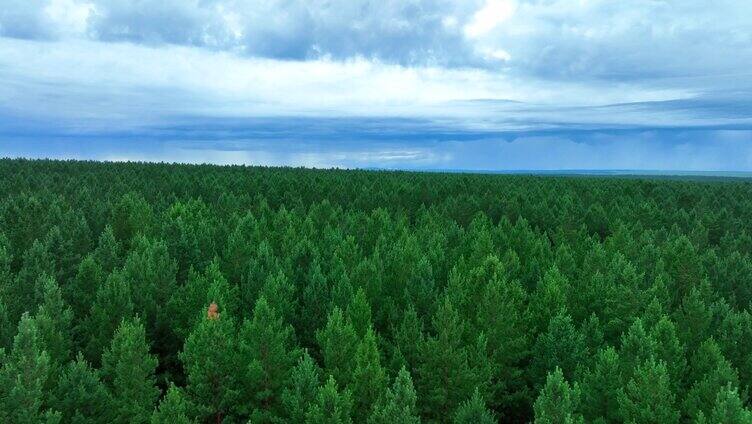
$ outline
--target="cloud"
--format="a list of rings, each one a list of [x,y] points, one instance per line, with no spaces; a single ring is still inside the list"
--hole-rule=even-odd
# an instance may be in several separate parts
[[[752,2],[721,0],[709,4],[704,0],[637,0],[626,2],[603,0],[273,0],[6,0],[0,13],[0,35],[14,38],[56,40],[76,37],[96,41],[137,43],[153,46],[168,44],[199,47],[257,57],[291,60],[348,59],[359,58],[409,66],[475,67],[555,79],[600,79],[615,80],[718,75],[738,72],[752,67],[752,28],[748,18],[752,13]]]
[[[437,118],[468,119],[473,122],[504,117],[519,119],[542,113],[551,114],[550,108],[686,99],[697,95],[692,89],[654,87],[650,85],[562,83],[516,77],[480,69],[459,69],[435,67],[407,67],[363,59],[344,61],[327,60],[289,61],[245,57],[197,48],[172,46],[150,47],[132,44],[67,40],[55,42],[15,40],[0,38],[0,76],[5,83],[0,88],[0,109],[26,116],[45,116],[63,119],[103,119],[147,122],[167,116],[193,115],[200,116],[295,116],[431,116]],[[525,102],[525,106],[503,103],[498,100]],[[475,102],[476,98],[497,101]]]
[[[596,0],[4,0],[0,14],[0,153],[42,154],[21,146],[42,139],[61,157],[86,154],[74,146],[106,141],[134,143],[141,151],[114,148],[98,158],[178,158],[183,161],[202,160],[193,147],[201,144],[211,161],[252,163],[498,169],[513,167],[673,167],[749,169],[749,132],[752,127],[752,3],[732,0],[636,0],[628,2]]]

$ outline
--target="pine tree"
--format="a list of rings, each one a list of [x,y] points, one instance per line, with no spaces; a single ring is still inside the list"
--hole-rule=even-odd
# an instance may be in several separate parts
[[[387,388],[384,396],[375,406],[371,415],[368,420],[368,424],[419,424],[420,422],[416,407],[417,396],[415,391],[410,373],[403,367],[398,373],[391,388]]]
[[[166,316],[166,309],[158,306],[166,304],[176,288],[176,262],[169,256],[167,246],[162,240],[151,240],[139,235],[133,241],[133,247],[125,261],[121,273],[123,277],[131,287],[131,295],[135,310],[142,316],[148,334],[158,349],[165,344],[171,332],[169,328],[170,317]]]
[[[462,321],[457,312],[446,298],[438,308],[434,317],[433,325],[436,335],[426,338],[419,346],[419,362],[417,366],[416,386],[418,390],[420,408],[423,416],[432,419],[448,419],[459,404],[471,396],[475,388],[486,383],[483,377],[471,366],[469,349],[463,342],[466,330],[466,323]]]
[[[485,403],[477,389],[476,389],[471,399],[461,404],[455,413],[453,419],[453,424],[493,424],[497,422],[494,418],[493,414],[486,408]]]
[[[621,337],[620,360],[622,367],[622,374],[625,379],[628,380],[636,368],[645,361],[650,358],[654,358],[658,349],[657,343],[653,337],[646,331],[641,319],[637,319]]]
[[[181,390],[171,383],[159,405],[154,411],[151,416],[150,424],[192,424],[195,422],[188,417],[188,405]]]
[[[497,277],[485,286],[480,302],[476,307],[476,319],[478,330],[487,335],[489,358],[492,368],[491,391],[493,395],[488,398],[491,408],[510,408],[516,406],[526,401],[526,384],[523,371],[524,365],[523,361],[529,354],[528,330],[524,320],[524,306],[526,295],[521,285],[517,281],[511,282]]]
[[[213,302],[223,306],[224,312],[234,316],[239,315],[239,294],[236,286],[230,285],[219,269],[219,265],[216,260],[209,264],[203,272],[198,272],[192,269],[188,273],[187,283],[177,289],[168,302],[172,324],[171,329],[180,340],[184,340],[194,327],[198,320],[204,318],[206,307]]]
[[[281,395],[282,389],[286,384],[299,353],[294,343],[294,332],[290,324],[285,324],[279,313],[268,304],[266,298],[262,296],[257,301],[253,313],[253,318],[244,322],[238,335],[240,356],[242,364],[248,364],[243,377],[244,392],[251,396],[244,401],[250,403],[254,419],[266,421],[281,414]]]
[[[29,250],[24,253],[22,267],[17,273],[15,283],[8,288],[5,297],[9,302],[8,306],[9,310],[9,317],[20,317],[23,312],[34,312],[41,299],[42,291],[41,293],[40,281],[44,281],[46,276],[53,276],[55,272],[54,264],[43,244],[36,239]]]
[[[578,414],[580,402],[580,391],[577,385],[570,387],[569,383],[565,380],[561,369],[557,368],[546,377],[546,382],[534,404],[534,422],[537,424],[577,424],[584,423],[582,416]]]
[[[637,367],[632,378],[627,383],[618,393],[619,412],[624,422],[638,424],[679,423],[679,412],[675,406],[675,395],[672,391],[672,385],[666,367],[664,363],[650,359]]]
[[[591,422],[601,418],[605,423],[619,423],[617,392],[622,385],[622,380],[619,355],[613,347],[609,346],[598,351],[590,368],[584,374],[581,381],[582,407],[584,418]]]
[[[663,361],[667,365],[667,369],[670,378],[674,385],[673,390],[677,390],[685,373],[687,364],[684,353],[685,351],[677,336],[676,329],[672,321],[666,316],[662,316],[650,332],[651,337],[656,341],[656,359]]]
[[[76,359],[68,364],[63,371],[50,403],[53,408],[61,412],[62,422],[77,424],[106,424],[112,422],[112,400],[106,388],[99,378],[98,374],[83,357],[80,353]]]
[[[587,352],[584,337],[575,327],[570,316],[565,313],[559,313],[550,320],[547,331],[539,336],[533,348],[531,372],[541,386],[546,374],[557,367],[561,369],[566,379],[572,379],[577,366],[586,358]]]
[[[268,276],[261,289],[259,297],[264,296],[268,304],[281,315],[282,319],[288,324],[292,324],[297,312],[297,300],[295,296],[295,287],[281,270]]]
[[[81,262],[78,267],[75,277],[71,280],[69,284],[63,287],[63,295],[67,302],[71,306],[74,316],[82,318],[88,314],[95,299],[97,291],[105,281],[105,275],[103,269],[97,262],[92,255],[87,255]]]
[[[104,381],[110,388],[114,400],[113,404],[115,417],[112,422],[119,423],[145,422],[149,420],[159,394],[156,384],[155,372],[157,365],[157,359],[154,355],[150,354],[143,324],[137,319],[123,320],[114,335],[110,347],[102,354],[102,373]]]
[[[109,273],[121,265],[121,246],[116,239],[112,226],[107,225],[104,230],[100,235],[98,244],[93,253],[93,258],[105,273]]]
[[[355,368],[353,374],[353,379],[349,387],[355,399],[355,404],[354,415],[357,422],[365,422],[372,409],[374,404],[378,401],[386,389],[386,375],[384,370],[381,365],[380,353],[377,344],[375,334],[370,326],[366,332],[357,349],[355,359]]]
[[[371,308],[368,302],[367,296],[363,288],[358,288],[348,305],[346,313],[355,331],[359,338],[363,338],[369,328],[372,324]]]
[[[716,402],[716,398],[723,387],[729,386],[734,389],[738,388],[739,382],[737,372],[733,367],[723,356],[715,341],[711,338],[702,343],[692,358],[690,378],[691,386],[686,395],[683,408],[686,414],[694,418],[701,412],[707,417],[711,416],[711,412]]]
[[[44,389],[49,377],[49,355],[43,349],[35,321],[25,312],[21,317],[11,353],[0,370],[0,419],[4,422],[22,424],[55,423],[60,421],[59,413],[42,410],[45,402],[45,393]]]
[[[50,374],[54,380],[49,383],[55,382],[61,368],[71,359],[72,325],[73,314],[69,306],[64,303],[59,287],[52,277],[46,277],[43,286],[43,296],[42,301],[34,317],[40,340],[50,359]],[[50,389],[49,385],[45,389]]]
[[[752,423],[752,411],[745,407],[739,395],[738,389],[733,388],[730,384],[719,390],[712,413],[710,415],[710,422],[720,424],[748,424]]]
[[[321,371],[307,352],[308,351],[304,351],[303,355],[299,358],[297,364],[293,369],[291,373],[288,385],[282,392],[281,401],[289,422],[303,422],[309,405],[315,400],[321,383],[320,379]]]
[[[528,305],[527,315],[529,318],[529,326],[533,334],[541,332],[548,326],[549,321],[567,307],[566,294],[566,287],[568,287],[568,281],[555,266],[547,271],[539,282]]]
[[[350,392],[346,390],[339,392],[334,377],[330,375],[325,385],[321,386],[318,391],[314,402],[307,411],[305,420],[306,424],[348,424],[352,423],[351,410],[352,412],[352,402]]]
[[[318,342],[323,360],[325,372],[333,376],[338,384],[345,387],[351,382],[355,364],[355,356],[358,344],[357,334],[350,323],[346,321],[340,308],[335,307],[329,315],[326,326],[316,332],[316,338]]]
[[[238,359],[235,327],[232,316],[220,306],[217,314],[208,314],[206,310],[202,312],[203,318],[197,321],[195,327],[186,339],[183,350],[179,356],[183,364],[187,378],[186,394],[191,403],[196,409],[196,416],[202,420],[220,422],[229,415],[235,414],[241,390],[238,381]]]
[[[131,318],[134,314],[134,306],[131,300],[131,287],[122,277],[121,273],[115,272],[109,276],[106,282],[97,291],[96,298],[90,312],[77,331],[78,334],[87,336],[84,352],[87,360],[91,363],[96,365],[100,364],[102,351],[111,343],[113,335],[123,319]]]
[[[111,224],[113,233],[116,239],[126,250],[130,248],[132,239],[139,233],[148,234],[152,223],[153,213],[151,207],[141,195],[137,193],[131,192],[123,195],[116,204],[112,207]]]

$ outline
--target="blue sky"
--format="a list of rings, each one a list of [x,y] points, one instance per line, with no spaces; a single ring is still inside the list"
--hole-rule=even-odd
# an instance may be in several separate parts
[[[330,167],[374,167],[412,169],[517,170],[604,169],[752,171],[752,3],[734,0],[635,0],[624,2],[609,0],[379,0],[4,0],[0,12],[0,156],[228,163]]]

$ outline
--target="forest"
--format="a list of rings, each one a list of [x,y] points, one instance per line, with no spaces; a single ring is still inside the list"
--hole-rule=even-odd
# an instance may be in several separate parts
[[[752,423],[749,397],[752,384],[752,181],[741,179],[498,175],[225,166],[0,159],[0,423],[395,423]]]

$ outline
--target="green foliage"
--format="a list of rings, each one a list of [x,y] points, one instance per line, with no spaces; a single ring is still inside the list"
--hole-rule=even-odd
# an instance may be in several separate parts
[[[113,423],[147,422],[152,412],[153,407],[159,395],[159,391],[156,386],[155,371],[157,364],[157,358],[149,352],[149,348],[146,338],[144,326],[139,319],[123,320],[114,335],[110,347],[102,354],[102,373],[104,381],[110,388],[113,398],[114,416]]]
[[[220,312],[217,318],[209,318],[204,311],[201,320],[197,321],[195,327],[186,339],[180,358],[187,375],[186,393],[195,410],[194,414],[202,420],[222,421],[225,417],[233,415],[239,407],[240,392],[236,330],[232,316],[225,312]]]
[[[486,377],[471,361],[471,349],[463,343],[466,331],[466,323],[461,319],[449,300],[445,299],[436,312],[433,322],[435,334],[425,339],[418,347],[419,362],[417,366],[416,386],[418,390],[420,410],[423,416],[436,420],[448,418],[459,404],[472,396],[473,391],[487,382]]]
[[[679,423],[679,412],[675,406],[675,395],[672,391],[669,376],[664,363],[651,359],[636,367],[633,376],[618,393],[619,412],[624,422],[638,424]]]
[[[252,408],[252,415],[255,420],[268,420],[281,414],[281,399],[282,389],[287,383],[292,369],[299,354],[294,344],[292,326],[284,323],[282,318],[278,312],[270,306],[265,297],[260,297],[256,303],[251,320],[246,320],[243,324],[238,335],[240,359],[247,369],[240,371],[244,393],[251,395],[251,399],[244,399]]]
[[[737,390],[730,385],[728,385],[719,390],[713,409],[711,413],[709,422],[721,424],[747,424],[752,423],[752,412],[747,408],[745,408]]]
[[[454,415],[453,422],[455,424],[493,424],[497,422],[494,418],[492,413],[486,409],[485,404],[479,393],[480,392],[476,389],[471,399],[461,404],[457,409]]]
[[[347,424],[352,423],[352,401],[350,392],[347,390],[340,392],[337,388],[337,383],[331,374],[325,385],[321,386],[318,390],[315,401],[311,404],[309,409],[306,414],[305,422],[308,424]]]
[[[566,379],[571,379],[578,365],[584,361],[587,353],[587,348],[584,337],[575,327],[570,316],[564,312],[560,312],[550,320],[548,327],[545,333],[540,334],[533,348],[533,362],[531,366],[533,375],[542,385],[545,374],[557,368],[562,371]]]
[[[171,384],[168,388],[166,393],[160,402],[158,408],[152,413],[150,424],[192,424],[194,421],[188,417],[188,405],[180,389]]]
[[[105,283],[97,291],[95,300],[91,307],[90,313],[82,323],[78,333],[88,335],[88,340],[85,345],[84,353],[88,361],[94,364],[100,364],[101,354],[109,344],[115,331],[124,319],[132,318],[134,311],[134,307],[131,297],[131,288],[129,284],[120,273],[112,273]]]
[[[0,422],[341,422],[400,423],[468,421],[638,423],[664,422],[749,423],[748,392],[752,384],[752,202],[752,186],[745,180],[698,178],[569,178],[511,175],[384,172],[118,163],[0,160]]]
[[[61,414],[62,422],[77,424],[104,424],[112,422],[113,400],[105,386],[101,381],[96,370],[79,354],[76,359],[68,364],[63,371],[59,381],[50,401],[50,405]]]
[[[600,419],[607,423],[616,423],[620,422],[617,394],[622,385],[622,377],[620,367],[620,358],[618,352],[610,346],[599,350],[596,354],[591,366],[584,374],[581,380],[582,398],[582,411],[585,418],[589,422]]]
[[[386,388],[386,375],[384,370],[381,365],[381,361],[378,347],[376,341],[376,337],[372,329],[368,328],[363,338],[358,346],[355,357],[355,367],[351,384],[348,386],[354,397],[354,415],[357,422],[364,422],[368,418],[373,406],[383,394]]]
[[[404,367],[398,373],[391,388],[387,388],[385,394],[380,401],[376,403],[368,420],[368,424],[418,424],[420,421],[416,407],[416,401],[417,397],[410,374]]]
[[[347,386],[352,381],[352,376],[355,366],[355,356],[358,345],[358,340],[357,335],[351,323],[346,320],[340,308],[335,307],[330,314],[326,326],[322,329],[316,332],[316,336],[323,359],[324,369],[327,374],[332,375],[337,383],[343,386]]]
[[[0,417],[2,421],[23,424],[52,423],[59,422],[60,417],[58,413],[43,409],[46,396],[44,388],[50,376],[50,361],[49,356],[43,348],[35,321],[24,312],[18,326],[18,332],[14,339],[12,351],[0,370]]]
[[[291,371],[288,386],[283,391],[281,397],[281,401],[287,417],[292,422],[303,422],[308,407],[316,398],[321,381],[320,382],[321,371],[307,352],[308,351],[304,351],[303,355],[299,358],[297,364]]]
[[[557,368],[552,372],[547,375],[546,382],[534,404],[535,424],[575,424],[584,423],[582,416],[578,414],[580,402],[580,390],[576,384],[573,388],[565,379],[561,369]]]

